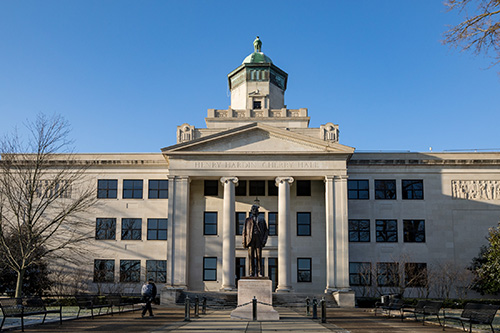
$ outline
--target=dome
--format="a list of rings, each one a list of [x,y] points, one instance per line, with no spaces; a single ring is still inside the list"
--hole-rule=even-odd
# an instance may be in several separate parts
[[[254,52],[246,57],[243,61],[242,64],[255,63],[272,63],[272,60],[262,52]]]

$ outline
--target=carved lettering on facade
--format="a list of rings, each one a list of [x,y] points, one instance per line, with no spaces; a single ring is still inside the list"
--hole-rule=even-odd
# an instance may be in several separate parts
[[[265,161],[221,161],[223,162],[215,161],[210,162],[204,161],[194,162],[194,168],[199,169],[320,169],[321,167],[320,163],[316,162],[312,162],[306,161],[300,162],[292,161],[294,162]]]
[[[452,197],[455,199],[480,200],[500,200],[500,181],[494,180],[452,180]]]

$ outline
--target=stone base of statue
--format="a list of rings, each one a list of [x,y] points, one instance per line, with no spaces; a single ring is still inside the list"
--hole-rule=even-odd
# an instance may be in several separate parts
[[[238,281],[238,307],[231,312],[231,318],[236,319],[253,320],[253,316],[252,301],[254,297],[257,299],[257,320],[261,321],[274,320],[279,320],[279,314],[272,306],[272,281],[265,277],[246,277]]]

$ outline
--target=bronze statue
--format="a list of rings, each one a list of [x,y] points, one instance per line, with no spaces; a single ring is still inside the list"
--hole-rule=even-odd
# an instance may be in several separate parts
[[[262,265],[262,249],[266,244],[268,236],[268,229],[267,224],[264,218],[259,216],[259,206],[253,205],[250,212],[250,216],[245,221],[242,235],[244,248],[248,248],[248,254],[250,262],[250,276],[254,277],[257,276],[264,276],[264,271]]]
[[[257,36],[253,43],[254,47],[254,52],[261,52],[261,47],[262,43],[259,38],[259,36]]]

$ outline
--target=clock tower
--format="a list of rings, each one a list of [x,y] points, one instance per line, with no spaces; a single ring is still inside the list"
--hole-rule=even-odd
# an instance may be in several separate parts
[[[236,110],[258,110],[281,109],[286,107],[284,103],[284,95],[286,88],[288,74],[273,64],[270,58],[260,51],[262,43],[257,35],[257,37],[254,42],[254,52],[246,57],[241,65],[228,75],[229,86],[231,93],[231,109]]]

